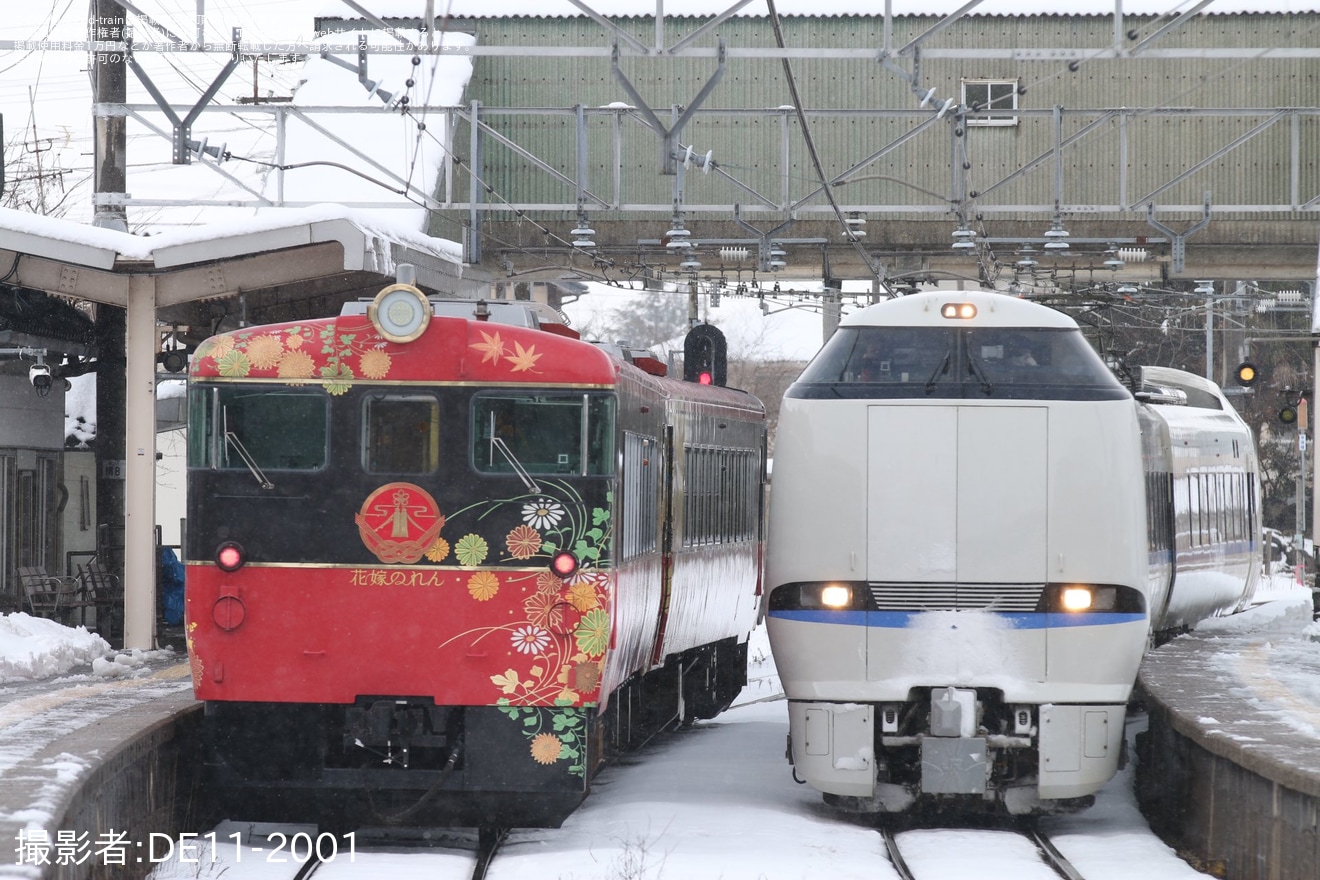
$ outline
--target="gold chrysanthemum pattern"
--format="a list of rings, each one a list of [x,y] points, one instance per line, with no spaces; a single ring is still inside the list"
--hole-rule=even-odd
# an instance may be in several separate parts
[[[291,381],[320,380],[331,395],[343,394],[358,379],[379,380],[388,378],[394,363],[393,356],[385,349],[387,342],[367,323],[333,322],[238,331],[213,337],[200,345],[191,363],[194,373],[208,369],[209,361],[217,373],[226,378],[279,378]]]
[[[563,751],[563,744],[559,738],[553,734],[543,732],[535,735],[532,739],[530,746],[530,750],[532,757],[538,764],[549,765],[558,760]]]
[[[495,597],[499,590],[500,585],[498,576],[488,571],[480,571],[473,574],[468,580],[468,590],[472,597],[479,601],[487,601]]]

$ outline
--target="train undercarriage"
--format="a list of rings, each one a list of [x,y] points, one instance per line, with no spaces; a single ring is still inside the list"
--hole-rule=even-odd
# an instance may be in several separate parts
[[[840,809],[858,813],[977,812],[1022,816],[1072,812],[1090,806],[1096,792],[1125,761],[1124,705],[1007,704],[995,690],[947,687],[915,690],[904,703],[838,703],[791,701],[788,755],[796,776],[822,791],[827,802]]]

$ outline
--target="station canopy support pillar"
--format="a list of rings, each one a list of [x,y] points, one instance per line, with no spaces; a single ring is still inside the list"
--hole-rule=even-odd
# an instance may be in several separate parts
[[[129,278],[126,332],[126,428],[124,586],[124,649],[150,650],[155,647],[156,598],[155,563],[156,384],[155,377],[156,292],[154,276],[138,274]]]

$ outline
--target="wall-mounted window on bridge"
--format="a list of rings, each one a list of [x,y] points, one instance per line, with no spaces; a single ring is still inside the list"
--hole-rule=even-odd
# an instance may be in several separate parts
[[[962,81],[962,105],[970,110],[965,120],[969,126],[1015,126],[1019,123],[1015,112],[1018,108],[1019,83],[1015,80],[968,79]]]

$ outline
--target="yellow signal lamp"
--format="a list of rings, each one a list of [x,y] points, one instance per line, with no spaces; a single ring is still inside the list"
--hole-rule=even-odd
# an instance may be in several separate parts
[[[1243,361],[1237,368],[1235,376],[1238,385],[1245,387],[1251,387],[1256,383],[1260,375],[1258,368],[1252,363],[1248,361]]]

